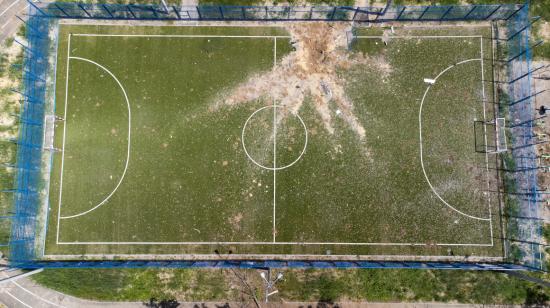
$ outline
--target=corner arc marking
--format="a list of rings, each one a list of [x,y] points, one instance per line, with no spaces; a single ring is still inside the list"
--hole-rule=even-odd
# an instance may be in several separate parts
[[[114,189],[98,204],[92,208],[83,212],[76,214],[68,216],[61,216],[59,212],[60,219],[67,219],[74,218],[85,215],[93,211],[101,206],[107,202],[114,194],[118,189],[124,179],[127,171],[130,158],[131,142],[131,110],[129,100],[126,92],[120,81],[118,79],[112,72],[103,66],[96,62],[92,60],[80,57],[75,57],[71,56],[69,59],[79,60],[93,64],[100,68],[110,75],[117,83],[124,95],[127,104],[128,114],[128,120],[127,155],[124,169],[122,175]]]
[[[441,201],[448,207],[454,211],[466,217],[473,219],[485,221],[490,221],[491,217],[487,218],[479,217],[467,214],[457,209],[451,205],[440,196],[431,183],[427,175],[424,165],[423,156],[422,133],[422,110],[425,99],[428,93],[431,88],[431,85],[429,85],[424,93],[420,104],[419,115],[419,136],[420,156],[420,160],[423,173],[426,181],[430,188],[440,201]],[[459,62],[448,67],[439,73],[434,79],[437,83],[438,78],[440,77],[449,70],[455,67],[455,66],[463,64],[474,61],[484,61],[480,58],[473,58],[475,59],[470,59]]]

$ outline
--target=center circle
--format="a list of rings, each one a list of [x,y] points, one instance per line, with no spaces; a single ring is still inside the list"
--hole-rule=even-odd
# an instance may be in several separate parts
[[[259,108],[248,117],[243,126],[241,140],[244,151],[247,157],[256,165],[267,170],[281,170],[291,167],[299,161],[305,152],[307,146],[308,138],[307,128],[303,120],[299,115],[288,112],[284,107],[275,105],[270,105]],[[300,152],[293,155],[294,146],[296,141],[295,134],[304,135],[299,139],[303,141]],[[294,158],[288,163],[284,162],[279,167],[277,160],[277,155]],[[293,117],[291,119],[287,118],[286,113]],[[301,128],[301,132],[296,132],[296,128]],[[266,163],[265,160],[271,160],[271,163]],[[278,149],[281,150],[282,154],[278,153]],[[264,157],[258,157],[263,154]],[[271,155],[265,155],[266,153]]]

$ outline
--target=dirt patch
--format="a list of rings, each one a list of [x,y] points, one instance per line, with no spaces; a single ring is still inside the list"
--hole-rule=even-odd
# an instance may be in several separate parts
[[[545,22],[541,24],[541,25],[538,32],[539,36],[546,41],[550,40],[550,22]]]
[[[235,230],[240,230],[241,228],[241,222],[243,218],[243,214],[241,213],[237,213],[236,215],[228,219],[230,223]]]
[[[311,101],[323,123],[326,130],[331,134],[335,133],[334,122],[335,117],[341,117],[362,141],[365,137],[365,129],[354,113],[353,102],[347,97],[345,89],[345,81],[338,76],[338,72],[345,71],[362,64],[374,64],[380,67],[382,72],[391,72],[391,66],[380,57],[374,58],[366,57],[360,53],[352,53],[347,50],[347,40],[346,33],[351,30],[351,23],[292,23],[286,27],[291,36],[292,44],[295,50],[287,55],[274,67],[272,71],[254,76],[232,90],[215,104],[211,110],[215,110],[222,106],[233,106],[253,101],[261,98],[274,101],[290,113],[297,114],[304,102]]]
[[[12,128],[15,128],[17,123],[15,117],[9,113],[15,112],[15,111],[19,97],[19,95],[14,92],[5,91],[5,90],[19,87],[19,80],[11,79],[7,72],[2,76],[0,76],[0,87],[3,91],[2,97],[0,97],[0,120],[0,127],[4,130],[0,133],[0,137],[6,139],[16,137],[16,131]],[[17,44],[11,44],[10,46],[0,45],[2,55],[7,60],[3,69],[7,70],[11,64],[15,62],[18,56],[21,52],[21,46]],[[16,38],[20,40],[22,38]],[[5,128],[11,128],[9,129],[4,129]]]
[[[172,271],[166,270],[160,270],[157,275],[161,282],[166,284],[171,282],[174,277],[174,273]]]

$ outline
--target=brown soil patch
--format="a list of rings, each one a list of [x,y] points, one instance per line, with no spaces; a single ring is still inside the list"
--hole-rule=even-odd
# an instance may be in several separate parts
[[[299,111],[305,101],[311,101],[320,118],[326,130],[332,135],[335,131],[333,122],[335,117],[341,117],[362,141],[365,137],[365,129],[354,113],[353,102],[347,97],[345,89],[345,81],[338,76],[338,72],[349,70],[359,64],[374,64],[381,67],[383,73],[391,72],[391,67],[381,58],[368,58],[359,53],[348,52],[346,33],[351,30],[351,23],[294,23],[287,26],[295,50],[287,55],[274,67],[272,71],[257,75],[252,77],[234,89],[214,106],[213,111],[222,106],[233,106],[257,100],[261,98],[274,101],[290,113],[295,114]]]
[[[239,213],[234,216],[230,218],[228,218],[230,223],[231,223],[232,227],[236,230],[240,230],[241,228],[241,222],[243,218],[243,214],[241,213]]]

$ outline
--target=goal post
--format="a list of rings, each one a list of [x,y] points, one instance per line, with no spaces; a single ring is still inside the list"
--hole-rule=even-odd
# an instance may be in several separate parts
[[[494,120],[488,121],[475,120],[474,123],[475,151],[481,153],[496,154],[508,151],[506,131],[506,118],[495,118]]]
[[[496,118],[495,124],[496,140],[496,153],[499,153],[506,152],[508,149],[506,131],[506,119],[504,118]]]

